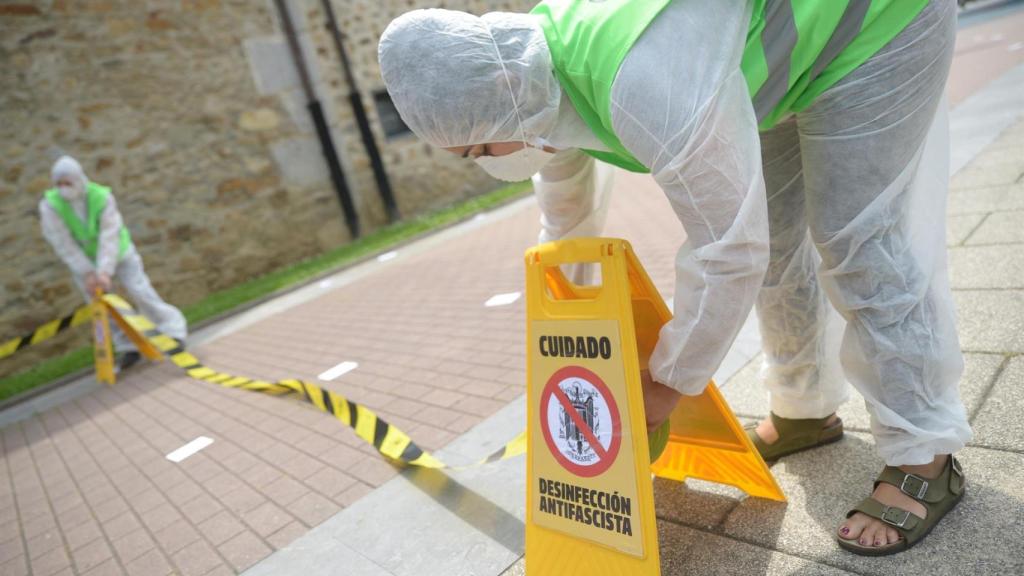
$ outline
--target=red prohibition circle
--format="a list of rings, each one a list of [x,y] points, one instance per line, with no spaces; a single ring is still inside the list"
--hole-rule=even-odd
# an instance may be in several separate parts
[[[566,470],[580,477],[593,477],[603,473],[614,463],[621,445],[621,422],[617,406],[611,392],[597,374],[580,366],[567,366],[558,370],[550,377],[543,390],[540,400],[541,427],[546,444],[554,457]],[[569,460],[558,448],[551,433],[547,416],[549,403],[553,401],[560,402],[554,395],[554,391],[560,382],[573,377],[583,379],[595,387],[607,404],[612,425],[612,437],[605,456],[595,464],[588,466],[580,465]]]

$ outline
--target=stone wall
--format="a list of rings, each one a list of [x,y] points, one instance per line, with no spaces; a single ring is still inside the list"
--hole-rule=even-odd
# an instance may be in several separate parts
[[[78,157],[92,180],[111,186],[155,287],[168,301],[186,307],[209,294],[339,246],[350,240],[274,5],[273,0],[0,0],[0,257],[0,340],[15,336],[81,305],[66,270],[40,235],[36,213],[40,195],[49,185],[49,167],[60,152]],[[377,38],[393,17],[416,7],[442,7],[475,12],[528,9],[532,1],[332,0],[360,92],[402,215],[408,218],[493,189],[497,184],[469,162],[441,154],[408,135],[385,138],[372,94],[383,89],[376,60]],[[354,119],[338,54],[326,26],[320,0],[288,0],[316,92],[324,108],[365,233],[385,224],[384,211]],[[0,362],[0,377],[87,341],[87,334],[81,330]]]

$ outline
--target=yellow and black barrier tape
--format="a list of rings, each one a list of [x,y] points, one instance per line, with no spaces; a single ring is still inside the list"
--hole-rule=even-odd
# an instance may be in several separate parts
[[[11,339],[0,345],[0,359],[10,356],[21,350],[49,339],[68,329],[91,321],[91,306],[87,305],[79,308],[67,316],[45,323],[22,337]]]
[[[331,415],[345,425],[353,429],[358,437],[375,447],[380,454],[391,460],[413,466],[436,469],[464,469],[514,457],[526,453],[526,437],[524,432],[484,459],[472,465],[454,467],[446,464],[414,443],[407,434],[378,416],[375,412],[337,393],[303,380],[287,379],[272,382],[244,377],[217,371],[204,365],[193,355],[185,349],[182,342],[160,332],[148,318],[137,312],[121,298],[113,295],[105,295],[104,300],[118,312],[126,322],[189,376],[195,379],[229,388],[237,388],[277,396],[294,394],[318,409]]]

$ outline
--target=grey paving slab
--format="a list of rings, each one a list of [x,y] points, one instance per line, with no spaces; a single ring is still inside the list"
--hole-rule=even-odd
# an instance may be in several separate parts
[[[338,550],[345,546],[380,570],[379,574],[406,576],[490,575],[501,573],[524,553],[525,483],[525,460],[520,457],[485,466],[462,470],[439,471],[420,469],[410,469],[247,571],[246,576],[297,574],[311,576],[339,574]],[[525,398],[520,398],[439,452],[438,456],[455,465],[466,464],[479,459],[501,446],[521,430],[525,421]],[[296,563],[303,569],[295,572]]]
[[[953,110],[950,116],[950,139],[952,143],[950,162],[951,174],[955,174],[972,160],[1009,126],[1013,124],[1024,112],[1024,101],[1019,97],[1024,90],[1024,65],[1019,65],[992,82],[984,89],[972,95]]]
[[[1024,452],[1024,421],[1021,417],[1024,412],[1024,357],[1015,357],[1009,361],[1007,368],[1002,372],[973,422],[974,436],[973,443],[978,445],[1020,451]]]
[[[661,571],[663,576],[704,575],[805,575],[837,576],[853,574],[844,570],[735,540],[716,534],[683,526],[667,521],[659,521],[659,543],[661,558]],[[500,576],[526,576],[525,560],[521,559]]]
[[[997,211],[1024,210],[1024,182],[1010,185],[967,189],[961,190],[955,189],[951,191],[948,198],[947,211],[949,215],[955,215],[985,213]]]
[[[956,247],[948,249],[951,285],[955,289],[1024,288],[1024,250],[1012,244]]]
[[[1024,211],[1008,211],[990,214],[964,242],[966,246],[992,244],[999,244],[1024,243],[1024,227],[1022,223],[1024,219]],[[977,215],[965,215],[960,218],[969,218]],[[1024,158],[1024,149],[1020,153]]]
[[[1024,569],[1024,554],[1020,553],[1019,543],[1024,539],[1024,484],[1018,480],[1024,468],[1024,455],[981,448],[968,448],[959,453],[968,479],[968,491],[962,503],[923,541],[907,552],[883,558],[865,558],[843,551],[834,541],[834,533],[849,508],[869,493],[872,481],[882,467],[868,435],[854,433],[839,443],[824,448],[791,456],[772,467],[772,471],[789,499],[788,505],[757,499],[746,499],[730,514],[724,525],[724,535],[792,555],[863,574],[881,575],[904,574],[957,575],[964,574],[1020,574]]]
[[[365,557],[356,549],[336,539],[318,541],[310,544],[295,544],[290,562],[286,569],[276,567],[269,569],[264,567],[265,561],[247,570],[243,574],[261,574],[277,576],[288,574],[299,575],[325,573],[325,565],[336,574],[347,574],[363,576],[391,576],[391,573]]]
[[[733,487],[704,481],[690,479],[684,483],[657,478],[653,481],[657,516],[660,521],[669,521],[701,529],[711,529],[722,523],[729,512],[745,497],[743,492]]]
[[[1023,124],[1020,119],[1000,133],[997,140],[971,161],[970,166],[1010,170],[1011,175],[1015,168],[1019,175],[1024,169],[1024,143],[1020,140],[1024,133]]]
[[[1022,167],[1017,163],[1002,163],[994,164],[990,163],[983,165],[972,163],[956,174],[951,183],[951,189],[967,189],[1011,185],[1018,181],[1022,172]]]
[[[766,548],[742,542],[715,534],[661,521],[659,529],[662,575],[667,576],[677,576],[699,574],[703,575],[752,574],[771,576],[778,575],[837,576],[851,574],[847,571]]]
[[[947,246],[957,246],[963,244],[972,234],[981,222],[986,218],[987,214],[962,214],[947,217]]]
[[[723,394],[735,412],[746,417],[764,418],[769,411],[768,393],[764,389],[758,376],[761,360],[759,356],[727,382],[723,388]],[[961,382],[961,395],[969,414],[975,413],[982,405],[986,392],[991,386],[993,378],[1005,358],[998,354],[967,353],[965,357],[965,370]],[[849,400],[839,409],[838,414],[843,421],[845,430],[853,430],[868,431],[871,424],[861,396],[851,387]]]
[[[1019,312],[1024,309],[1024,290],[960,290],[953,293],[958,313],[958,323],[961,346],[964,350],[975,352],[1002,353],[1024,353],[1024,315]]]
[[[975,414],[984,402],[986,392],[991,386],[994,378],[1004,360],[1003,356],[996,354],[966,353],[964,357],[965,365],[964,373],[961,379],[961,396],[969,414]]]

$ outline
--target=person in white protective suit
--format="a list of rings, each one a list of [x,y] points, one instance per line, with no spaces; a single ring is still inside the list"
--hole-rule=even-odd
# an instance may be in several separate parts
[[[663,424],[681,396],[701,394],[756,301],[763,339],[772,415],[748,433],[767,460],[840,439],[843,425],[834,412],[847,398],[844,376],[865,398],[878,451],[887,463],[871,496],[855,506],[838,528],[837,543],[858,554],[879,555],[901,551],[918,542],[963,495],[964,475],[953,455],[972,435],[957,386],[963,367],[946,267],[944,211],[948,182],[948,139],[943,91],[954,44],[956,6],[954,0],[749,0],[745,3],[672,0],[583,2],[546,0],[528,14],[490,13],[480,17],[448,10],[416,10],[394,20],[380,39],[379,56],[383,79],[403,120],[424,141],[473,160],[498,179],[522,180],[532,177],[542,211],[540,241],[601,233],[611,169],[594,158],[653,175],[685,228],[687,239],[678,251],[673,320],[664,326],[643,381],[649,430]],[[829,302],[846,321],[838,369],[829,353]]]
[[[46,192],[38,205],[43,235],[70,270],[75,284],[87,302],[91,301],[97,290],[111,291],[115,278],[131,301],[167,335],[183,341],[187,335],[186,319],[178,309],[162,300],[151,284],[143,268],[142,261],[132,242],[110,189],[88,180],[80,164],[70,156],[63,156],[52,166],[51,177],[55,187]],[[112,340],[119,357],[119,369],[128,368],[140,359],[136,346],[116,325],[112,325]]]

